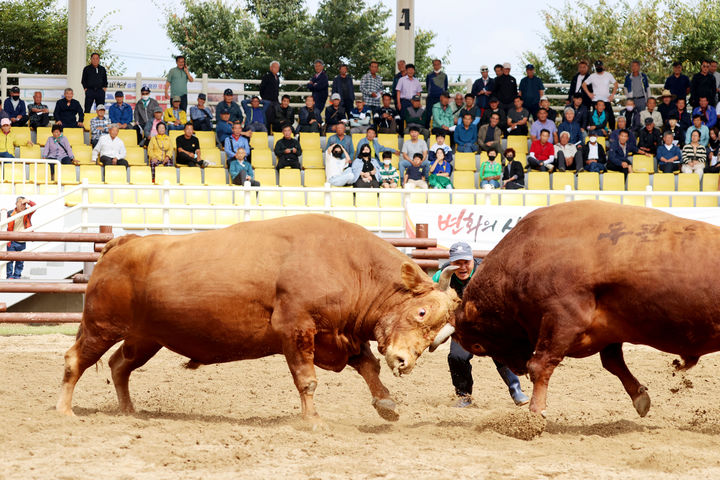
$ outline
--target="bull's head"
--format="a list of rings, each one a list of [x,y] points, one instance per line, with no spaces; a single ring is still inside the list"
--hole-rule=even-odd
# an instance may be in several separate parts
[[[395,306],[384,322],[384,326],[377,334],[380,352],[384,354],[388,365],[396,376],[410,372],[419,356],[433,341],[441,330],[450,324],[451,318],[461,302],[454,290],[448,288],[454,268],[446,268],[438,284],[434,284],[415,263],[406,262],[401,266],[402,289],[405,299]]]

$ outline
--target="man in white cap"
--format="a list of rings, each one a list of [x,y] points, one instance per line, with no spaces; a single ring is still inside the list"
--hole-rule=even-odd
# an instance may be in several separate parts
[[[339,123],[347,123],[347,113],[342,104],[341,106],[342,99],[339,93],[333,93],[331,96],[331,102],[325,109],[325,124],[327,132],[336,132],[336,128]]]
[[[511,65],[507,62],[503,64],[503,75],[495,79],[494,92],[493,96],[499,99],[500,103],[500,108],[507,112],[514,107],[513,102],[518,93],[518,87],[516,79],[510,75]]]
[[[472,389],[473,385],[471,360],[473,355],[462,348],[460,344],[452,340],[448,360],[453,385],[459,398],[456,406],[462,408],[472,405]],[[438,282],[443,270],[451,265],[457,267],[451,278],[450,285],[462,299],[464,290],[480,263],[479,259],[475,259],[470,245],[464,242],[459,242],[452,245],[449,252],[449,262],[442,266],[434,276],[433,281]],[[514,403],[518,406],[527,404],[530,400],[522,391],[518,377],[507,367],[494,361],[498,372],[508,387]]]
[[[483,65],[480,67],[481,77],[474,82],[470,93],[475,96],[475,105],[481,109],[481,116],[485,110],[489,105],[489,100],[494,89],[494,80],[488,76],[489,69],[487,65]]]

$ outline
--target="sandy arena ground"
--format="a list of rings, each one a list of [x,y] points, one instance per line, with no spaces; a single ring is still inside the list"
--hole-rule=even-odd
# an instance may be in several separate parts
[[[58,334],[26,337],[0,337],[0,361],[4,367],[0,387],[0,479],[277,479],[498,479],[633,479],[720,478],[720,382],[717,378],[720,356],[705,357],[690,373],[673,375],[672,357],[643,347],[626,347],[626,358],[632,371],[648,386],[654,404],[645,420],[638,417],[618,380],[601,368],[598,355],[584,360],[566,359],[551,378],[547,427],[540,436],[527,442],[507,435],[527,432],[532,420],[524,409],[515,408],[489,359],[474,359],[477,408],[455,409],[446,359],[447,345],[434,354],[425,354],[410,376],[395,379],[384,364],[382,378],[401,407],[401,421],[391,424],[382,420],[370,405],[370,395],[361,377],[350,368],[339,374],[318,370],[320,385],[316,393],[317,406],[328,425],[324,431],[310,431],[299,418],[299,400],[283,357],[202,367],[194,372],[182,368],[183,358],[165,349],[132,376],[130,384],[138,415],[119,416],[106,356],[99,370],[89,369],[79,382],[74,402],[77,418],[60,417],[54,410],[62,369],[62,355],[75,339]],[[529,380],[521,379],[529,394]]]

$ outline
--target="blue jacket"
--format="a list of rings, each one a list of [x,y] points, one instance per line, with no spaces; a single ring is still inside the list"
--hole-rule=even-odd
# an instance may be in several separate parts
[[[428,97],[439,98],[442,93],[448,90],[448,79],[446,74],[442,71],[437,75],[433,70],[426,78],[426,88],[428,93]],[[437,85],[434,79],[440,76],[444,76],[444,79],[438,81],[443,85],[441,86]]]
[[[329,81],[328,77],[324,69],[322,72],[313,76],[307,85],[307,87],[312,93],[315,103],[316,108],[324,109],[327,101]]]
[[[708,105],[706,112],[707,118],[703,118],[703,125],[705,125],[710,129],[714,127],[717,122],[717,115],[716,110],[712,105]],[[697,114],[702,115],[700,107],[695,107],[692,112],[692,116]]]
[[[267,113],[268,108],[271,106],[271,102],[263,100],[260,100],[260,107],[254,108],[250,104],[250,100],[245,99],[240,102],[245,115],[246,123],[246,127],[253,123],[259,123],[264,124],[266,123]]]
[[[243,122],[243,114],[240,107],[236,102],[232,101],[229,106],[224,100],[217,104],[216,109],[216,120],[220,122],[220,114],[226,111],[230,113],[229,122],[234,123],[232,122],[238,121]]]
[[[628,147],[632,152],[637,151],[637,142],[635,133],[631,130],[627,130],[629,135],[627,141]],[[620,129],[615,129],[611,134],[608,139],[608,144],[616,143],[619,141],[619,137]]]
[[[224,149],[226,156],[228,160],[232,159],[237,151],[241,148],[245,149],[247,155],[251,154],[250,153],[250,146],[248,141],[246,137],[241,135],[237,140],[231,135],[225,139],[224,144]]]
[[[374,151],[376,160],[379,161],[381,153],[387,151],[391,152],[394,150],[381,145],[378,141],[376,137],[373,141],[372,150]],[[356,152],[360,152],[362,146],[370,143],[365,136],[358,143],[356,147]]]
[[[354,176],[353,183],[357,181],[362,171],[363,163],[362,159],[356,158],[352,164],[352,171]],[[375,177],[380,183],[381,179],[380,172],[381,167],[378,161],[372,157],[371,162],[375,168],[376,174],[375,172]]]
[[[309,122],[310,113],[306,105],[300,108],[299,115],[299,125],[307,125]],[[316,121],[317,120],[318,124],[322,124],[322,115],[320,110],[316,106],[313,108]]]
[[[640,72],[644,89],[643,96],[649,88],[649,82],[648,78],[646,74],[642,72]],[[624,81],[624,87],[626,92],[630,92],[632,85],[631,75],[627,74]],[[638,92],[633,92],[635,97],[641,96],[636,93]]]
[[[461,119],[459,119],[456,127],[454,133],[454,139],[457,144],[473,144],[477,143],[478,129],[476,125],[471,124],[469,128],[465,129]]]
[[[331,145],[338,144],[344,147],[347,152],[350,156],[350,158],[354,158],[354,153],[355,153],[354,149],[351,135],[345,135],[342,141],[338,138],[337,134],[334,134],[328,138],[326,146],[326,151]]]
[[[690,145],[691,141],[691,135],[693,131],[698,130],[700,131],[701,138],[700,139],[700,144],[707,147],[709,140],[709,128],[705,125],[701,125],[700,129],[698,129],[693,125],[687,129],[685,143]]]
[[[109,117],[111,122],[114,123],[128,124],[132,123],[133,119],[133,112],[132,107],[128,104],[124,102],[120,108],[117,103],[112,104],[109,108]]]
[[[673,145],[669,151],[663,144],[657,148],[656,158],[659,164],[661,158],[668,159],[672,158],[676,156],[679,158],[675,161],[679,164],[682,160],[682,153],[680,149],[677,145]]]
[[[232,133],[232,124],[225,122],[219,121],[216,126],[216,133],[217,139],[221,145],[225,146],[225,141],[227,137],[229,137]]]
[[[570,135],[569,143],[577,144],[582,142],[582,136],[580,124],[574,121],[572,122],[563,121],[558,128],[558,135],[564,131],[569,131]]]
[[[17,108],[13,108],[13,106],[10,98],[8,97],[5,101],[3,110],[7,113],[9,117],[26,116],[27,114],[26,105],[24,101],[20,99],[18,103]]]
[[[629,144],[626,144],[626,150],[627,154],[623,153],[619,143],[612,143],[608,150],[608,162],[620,168],[622,167],[622,162],[626,162],[630,156],[630,155],[635,153]]]
[[[484,89],[492,93],[494,86],[494,79],[489,78],[485,82],[482,77],[474,82],[470,93],[474,95],[476,100],[475,105],[482,109],[488,108],[489,104],[489,96],[485,95],[477,95]]]
[[[545,89],[543,82],[539,77],[535,76],[533,78],[525,77],[520,81],[519,88],[525,107],[533,107],[539,104],[540,96],[540,91]]]
[[[244,169],[248,177],[254,177],[254,171],[250,163],[246,160],[243,161],[242,164],[236,159],[231,159],[229,166],[229,171],[232,179],[234,178]]]

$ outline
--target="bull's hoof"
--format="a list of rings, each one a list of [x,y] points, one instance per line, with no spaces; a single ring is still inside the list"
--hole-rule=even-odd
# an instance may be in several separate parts
[[[640,417],[645,417],[650,409],[651,404],[651,400],[649,395],[647,392],[647,387],[641,385],[638,390],[639,395],[633,399],[633,404]]]
[[[74,417],[76,416],[72,410],[73,409],[63,409],[58,407],[56,410],[58,413],[64,416],[70,417]]]
[[[304,416],[303,418],[309,428],[313,431],[324,431],[328,429],[327,425],[320,416],[316,415],[310,416]]]
[[[373,398],[372,404],[378,413],[384,420],[394,422],[399,420],[399,415],[396,410],[396,405],[391,399],[387,398],[379,399]]]

